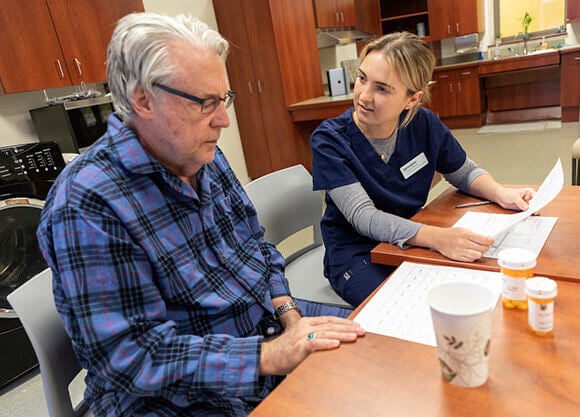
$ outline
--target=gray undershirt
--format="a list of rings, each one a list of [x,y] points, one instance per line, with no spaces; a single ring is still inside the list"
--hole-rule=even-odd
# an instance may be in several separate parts
[[[360,182],[335,188],[327,191],[330,197],[343,215],[359,234],[375,240],[395,244],[402,248],[407,247],[406,241],[416,235],[422,224],[377,209]],[[468,193],[473,179],[488,172],[478,167],[475,163],[467,157],[463,165],[457,170],[451,173],[443,174],[444,178],[452,185],[464,192]],[[396,142],[396,133],[387,140],[368,140],[386,164],[394,151]]]

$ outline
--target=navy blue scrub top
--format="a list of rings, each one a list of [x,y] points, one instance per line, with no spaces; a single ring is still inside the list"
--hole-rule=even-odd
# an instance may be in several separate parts
[[[458,170],[465,162],[467,155],[450,131],[431,110],[420,107],[418,112],[406,128],[399,128],[395,150],[388,163],[384,162],[354,122],[351,108],[338,117],[324,121],[312,134],[311,141],[313,156],[313,190],[328,190],[360,182],[378,209],[405,218],[410,218],[422,208],[426,201],[435,171],[445,174]],[[349,268],[353,257],[369,253],[379,242],[359,234],[348,222],[327,194],[325,212],[321,221],[321,229],[325,246],[324,272],[327,277],[340,275]],[[416,169],[410,168],[405,172],[413,174],[405,177],[401,169],[405,164],[414,165]],[[400,126],[407,112],[402,112],[399,122]],[[421,167],[421,161],[426,161],[426,165]]]

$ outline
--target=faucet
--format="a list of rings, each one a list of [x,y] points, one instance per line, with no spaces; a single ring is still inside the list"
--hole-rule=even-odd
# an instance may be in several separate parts
[[[522,55],[527,55],[528,53],[527,45],[527,41],[529,37],[529,35],[528,33],[518,32],[514,37],[514,41],[516,41],[520,35],[521,35],[523,42],[523,48]]]

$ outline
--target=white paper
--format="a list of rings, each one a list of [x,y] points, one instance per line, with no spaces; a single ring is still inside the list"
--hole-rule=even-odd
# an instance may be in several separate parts
[[[533,252],[538,256],[554,226],[558,218],[554,217],[529,216],[513,225],[512,227],[495,237],[494,243],[483,256],[490,258],[498,258],[499,251],[509,248],[521,248],[529,250]],[[489,222],[494,222],[496,216],[506,216],[502,214],[494,214],[479,212],[467,212],[453,227],[464,227],[475,230],[471,225],[475,225],[482,230],[477,230],[477,233],[486,234],[485,225]]]
[[[497,214],[481,213],[467,212],[455,223],[453,227],[464,227],[478,233],[490,236],[497,240],[506,232],[517,223],[529,217],[533,214],[539,211],[556,197],[563,187],[564,182],[563,169],[559,158],[555,165],[544,181],[537,190],[534,198],[530,201],[528,210],[512,214]]]
[[[429,289],[438,284],[455,281],[470,282],[480,284],[490,289],[495,297],[495,305],[501,294],[501,278],[499,272],[482,271],[464,268],[429,265],[407,262],[403,262],[391,275],[387,281],[371,299],[354,320],[359,323],[366,331],[432,346],[436,346],[436,342],[429,308],[426,297]]]

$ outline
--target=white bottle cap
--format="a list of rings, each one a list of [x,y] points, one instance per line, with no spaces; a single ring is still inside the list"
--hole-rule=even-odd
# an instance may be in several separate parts
[[[536,257],[535,253],[531,251],[526,249],[514,248],[509,248],[501,251],[498,256],[498,264],[502,267],[508,268],[509,269],[518,270],[534,268],[536,264]]]
[[[542,299],[547,299],[554,298],[557,294],[557,284],[554,280],[544,277],[534,277],[526,280],[526,294],[531,297]]]

